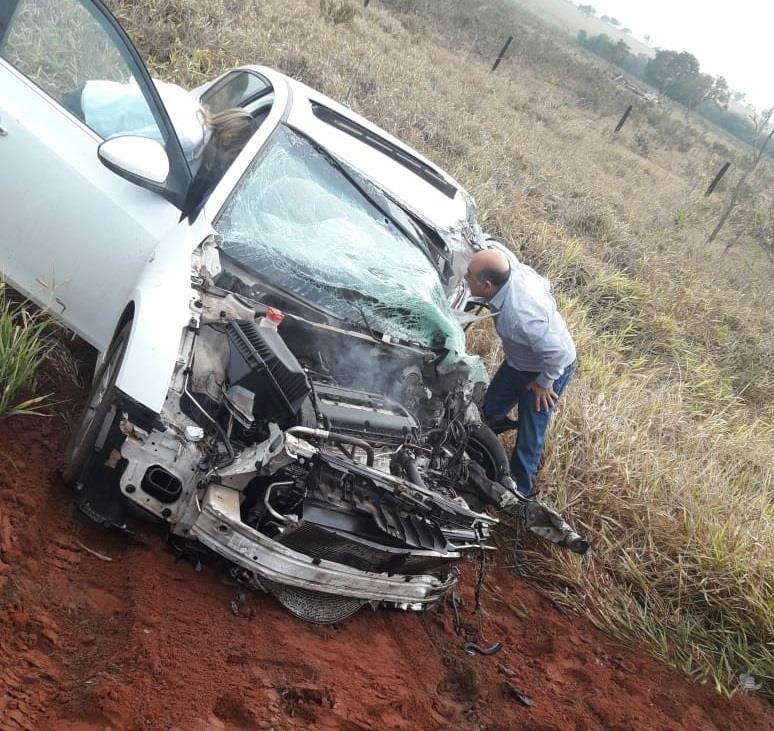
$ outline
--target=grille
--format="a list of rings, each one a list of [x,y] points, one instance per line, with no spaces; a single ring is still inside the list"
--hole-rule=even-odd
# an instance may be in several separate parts
[[[283,545],[311,557],[341,563],[363,571],[388,573],[415,574],[430,572],[448,567],[458,559],[439,557],[430,557],[412,554],[410,549],[373,544],[350,534],[325,528],[311,523],[302,523],[298,528],[283,535],[279,540]]]
[[[350,597],[345,597],[308,590],[267,581],[262,579],[261,582],[290,613],[302,620],[319,624],[329,624],[342,621],[352,615],[366,603],[364,600]]]

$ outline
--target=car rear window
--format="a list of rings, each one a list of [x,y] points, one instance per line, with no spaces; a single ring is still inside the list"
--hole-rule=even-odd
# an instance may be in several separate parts
[[[402,148],[392,143],[363,126],[352,120],[319,103],[313,102],[312,109],[314,114],[318,119],[376,149],[405,167],[450,198],[454,198],[457,192],[457,187],[449,182],[439,171]]]

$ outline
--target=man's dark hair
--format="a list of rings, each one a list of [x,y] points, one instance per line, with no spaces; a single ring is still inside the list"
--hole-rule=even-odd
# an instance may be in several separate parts
[[[507,270],[502,270],[489,267],[481,269],[478,276],[478,281],[482,284],[488,281],[497,288],[502,287],[507,282],[510,275],[510,264]]]

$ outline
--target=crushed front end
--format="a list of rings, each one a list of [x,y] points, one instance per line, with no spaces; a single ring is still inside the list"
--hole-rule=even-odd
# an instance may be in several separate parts
[[[475,402],[485,386],[472,380],[465,362],[438,370],[443,354],[322,322],[301,308],[282,314],[260,301],[199,280],[191,302],[191,324],[184,335],[177,366],[164,408],[153,422],[136,417],[130,407],[120,413],[120,493],[136,507],[168,523],[174,541],[204,547],[231,562],[234,577],[272,593],[295,615],[316,622],[338,621],[368,602],[419,610],[436,602],[456,582],[456,565],[464,556],[491,549],[487,542],[496,519],[484,511],[477,480],[471,478],[470,440],[481,427]],[[265,290],[263,299],[276,301],[276,293]]]

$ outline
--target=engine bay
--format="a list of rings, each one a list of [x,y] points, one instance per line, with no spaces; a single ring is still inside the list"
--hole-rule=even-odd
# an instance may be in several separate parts
[[[329,317],[290,295],[231,276],[193,278],[189,325],[183,332],[173,376],[162,411],[156,415],[127,397],[117,399],[95,445],[95,457],[79,488],[76,505],[90,519],[127,530],[133,516],[164,524],[172,550],[197,561],[206,557],[226,562],[232,580],[273,594],[284,607],[304,621],[339,622],[366,604],[422,611],[438,602],[457,582],[459,561],[492,551],[491,534],[498,521],[488,506],[518,518],[531,532],[582,553],[589,547],[551,507],[519,495],[509,475],[508,458],[493,431],[481,422],[479,407],[486,387],[464,356],[449,364],[448,353],[372,331]]]
[[[121,421],[121,494],[144,512],[168,523],[171,535],[184,541],[195,540],[234,562],[236,578],[271,592],[296,615],[314,621],[336,621],[368,602],[419,609],[434,603],[456,580],[455,564],[467,555],[492,549],[487,542],[497,519],[482,509],[487,500],[480,492],[481,469],[471,478],[469,444],[481,426],[476,401],[484,390],[472,382],[466,364],[438,373],[439,354],[413,345],[391,342],[287,312],[212,286],[191,305],[198,316],[184,336],[180,360],[160,421],[154,428],[144,428],[126,411]],[[316,577],[312,580],[294,568],[264,560],[266,545],[283,558],[304,562]],[[213,511],[215,527],[204,524],[208,506],[223,504]],[[236,561],[228,554],[236,546]],[[361,589],[351,581],[356,573]]]

